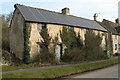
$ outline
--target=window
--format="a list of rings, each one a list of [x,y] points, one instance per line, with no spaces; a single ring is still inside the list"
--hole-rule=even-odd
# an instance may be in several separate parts
[[[38,30],[41,30],[42,28],[42,24],[38,24]]]
[[[47,24],[42,24],[42,29],[45,29],[47,26]]]
[[[115,50],[117,50],[117,44],[115,44]]]
[[[115,39],[117,39],[117,35],[115,35]]]
[[[104,33],[100,34],[103,36],[104,36]]]
[[[42,30],[42,29],[46,28],[46,24],[38,24],[38,30]]]
[[[119,50],[120,48],[120,43],[119,45]]]

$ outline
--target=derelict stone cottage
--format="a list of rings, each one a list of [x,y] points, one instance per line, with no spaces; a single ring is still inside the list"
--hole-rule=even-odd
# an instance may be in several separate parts
[[[30,34],[29,42],[30,50],[30,58],[32,58],[38,54],[39,54],[40,48],[37,42],[41,42],[43,40],[39,33],[39,32],[45,25],[48,30],[49,34],[54,40],[55,36],[58,36],[58,40],[55,50],[56,48],[55,53],[56,57],[60,59],[60,56],[63,54],[64,48],[62,44],[62,41],[60,37],[60,30],[62,30],[63,26],[70,27],[74,27],[74,31],[77,33],[80,32],[80,35],[83,41],[85,39],[84,37],[85,31],[89,29],[94,31],[96,34],[100,33],[101,35],[104,34],[103,37],[101,46],[104,48],[106,47],[106,44],[105,37],[107,34],[107,30],[104,28],[99,24],[96,21],[83,18],[70,15],[70,11],[69,8],[65,8],[61,10],[63,11],[60,13],[52,11],[46,10],[43,9],[30,7],[18,4],[15,4],[15,9],[12,20],[10,27],[10,51],[16,55],[14,56],[20,57],[18,58],[23,59],[24,43],[24,36],[25,34],[23,33],[25,28],[24,25],[25,22],[30,23],[31,27]],[[52,39],[51,42],[51,47],[52,45],[54,41]]]

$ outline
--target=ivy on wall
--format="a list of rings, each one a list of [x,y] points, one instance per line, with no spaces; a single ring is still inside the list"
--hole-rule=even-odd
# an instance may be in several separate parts
[[[43,24],[43,28],[40,32],[40,34],[43,39],[43,41],[41,41],[39,45],[40,45],[41,50],[40,51],[40,57],[41,61],[39,62],[44,63],[54,63],[54,59],[55,59],[53,54],[50,53],[49,47],[51,39],[51,38],[48,31],[47,26],[46,24]]]
[[[94,32],[91,30],[87,30],[85,36],[85,44],[86,58],[88,60],[95,60],[106,59],[107,57],[107,56],[104,52],[104,51],[100,45],[101,45],[102,41],[102,36],[98,33],[96,36],[95,32]]]
[[[29,41],[31,29],[30,23],[25,23],[23,28],[24,38],[24,50],[23,54],[24,52],[23,57],[23,62],[27,64],[30,62],[30,53],[29,55],[30,50]]]
[[[61,32],[60,30],[60,36],[62,40],[63,46],[64,44],[66,48],[64,50],[64,54],[63,54],[61,59],[63,60],[61,61],[70,62],[68,61],[73,61],[78,62],[76,61],[81,61],[81,58],[83,61],[83,49],[82,51],[83,45],[83,41],[81,39],[80,33],[75,33],[74,28],[75,27],[66,27],[64,26],[62,30]]]

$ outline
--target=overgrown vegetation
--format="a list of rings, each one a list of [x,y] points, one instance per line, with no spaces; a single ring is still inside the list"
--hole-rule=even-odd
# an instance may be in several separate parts
[[[64,26],[62,30],[61,32],[60,30],[60,36],[62,40],[63,47],[65,47],[64,52],[61,59],[66,62],[80,62],[88,60],[95,60],[102,59],[106,59],[107,57],[104,52],[102,48],[100,47],[102,39],[103,38],[99,35],[101,34],[95,35],[95,33],[91,30],[87,30],[85,36],[85,41],[83,42],[82,40],[79,31],[77,34],[74,30],[74,27],[70,27]],[[40,32],[41,37],[42,35],[43,41],[39,43],[41,50],[40,48],[40,53],[36,58],[37,62],[46,63],[54,63],[55,61],[55,57],[54,52],[55,54],[55,47],[57,43],[58,37],[59,36],[55,37],[55,38],[53,42],[55,43],[53,49],[54,51],[50,51],[49,45],[50,47],[51,37],[49,35],[47,27],[46,29],[46,24],[43,24],[43,28]],[[11,18],[12,13],[10,13],[6,18],[4,15],[0,17],[2,20],[2,49],[9,51],[9,28],[8,28]],[[30,58],[29,51],[30,51],[29,40],[31,28],[29,23],[25,23],[24,30],[23,28],[24,38],[24,52],[23,61],[28,64],[30,62]],[[14,58],[14,55],[13,56]]]
[[[31,27],[30,23],[25,23],[24,28],[23,26],[24,39],[24,52],[23,59],[24,63],[28,64],[30,61],[30,53],[29,55],[30,50],[29,41],[31,29]]]
[[[107,58],[107,56],[104,52],[104,51],[101,46],[100,47],[102,40],[102,38],[99,33],[97,36],[92,30],[87,30],[85,36],[85,48],[86,54],[85,55],[87,59],[88,60],[92,60],[105,59]]]
[[[83,54],[84,56],[83,51],[83,42],[80,37],[80,33],[76,34],[73,27],[70,27],[68,28],[64,26],[61,32],[60,33],[61,38],[63,43],[64,46],[65,44],[65,48],[66,47],[64,51],[64,55],[62,57],[63,62],[64,61],[68,61],[66,62],[71,61],[75,61],[80,62],[78,61],[83,61],[84,60],[83,56],[84,58]]]
[[[1,27],[2,31],[2,39],[1,37],[2,41],[2,49],[9,51],[10,47],[9,46],[9,22],[11,21],[8,20],[9,16],[7,19],[5,15],[3,15],[0,17],[2,21],[2,29]]]
[[[2,60],[2,64],[13,66],[17,66],[22,64],[24,62],[22,61],[17,57],[13,54],[12,54],[6,50],[2,50],[2,56],[0,56]]]
[[[4,14],[0,16],[0,20],[2,20],[0,23],[2,26],[0,26],[0,28],[2,32],[0,32],[0,35],[2,36],[0,36],[2,40],[2,44],[0,42],[0,46],[1,44],[2,46],[1,52],[2,51],[1,57],[2,55],[1,59],[2,57],[2,63],[5,64],[5,63],[9,65],[18,65],[22,63],[22,61],[13,54],[10,53],[10,44],[9,46],[10,43],[9,38],[10,38],[9,34],[9,30],[10,24],[12,18],[13,12],[9,13],[11,14],[5,15]]]
[[[67,61],[79,62],[87,60],[95,60],[106,59],[107,57],[107,55],[103,52],[105,51],[101,48],[100,44],[101,46],[102,38],[100,34],[97,34],[97,35],[91,30],[87,30],[85,35],[85,39],[84,43],[85,43],[83,46],[83,41],[81,40],[80,33],[76,34],[74,31],[74,28],[71,28],[63,27],[63,30],[59,33],[61,33],[61,37],[63,44],[64,46],[65,44],[66,49],[65,47],[64,53],[62,57],[63,62],[64,61],[65,61],[69,62]]]
[[[49,37],[48,29],[46,28],[46,24],[43,25],[44,28],[40,31],[40,35],[42,36],[43,40],[43,41],[39,43],[41,49],[40,51],[40,55],[39,59],[40,57],[40,62],[43,63],[54,63],[54,59],[55,59],[54,55],[50,53],[49,48],[50,43],[51,39],[50,35]]]

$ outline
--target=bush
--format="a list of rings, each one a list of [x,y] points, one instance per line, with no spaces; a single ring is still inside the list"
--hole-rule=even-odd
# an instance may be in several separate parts
[[[22,61],[13,54],[8,52],[9,51],[3,50],[2,51],[2,62],[3,64],[14,65],[18,65],[23,64],[23,61]]]
[[[65,48],[65,52],[63,56],[62,55],[62,60],[66,62],[81,62],[86,60],[85,55],[85,54],[84,50],[81,49],[81,51],[79,48],[75,48],[73,49],[68,52],[67,48],[66,50]]]
[[[45,23],[44,27],[45,28],[40,31],[40,35],[41,35],[44,41],[40,42],[39,45],[41,49],[40,52],[40,62],[43,63],[53,63],[54,65],[55,61],[55,56],[51,53],[50,52],[49,47],[51,39],[51,38],[48,33],[48,28],[47,30],[46,25]]]
[[[9,26],[7,21],[6,21],[4,16],[0,17],[2,18],[2,49],[9,51],[10,50],[9,43],[9,30],[8,26]]]
[[[104,52],[104,51],[101,47],[101,45],[100,47],[102,40],[102,36],[101,38],[100,34],[96,35],[95,34],[92,30],[87,30],[85,36],[85,47],[86,55],[85,55],[88,61],[89,60],[93,60],[106,59],[107,57],[107,56]]]
[[[75,62],[80,62],[85,61],[85,52],[84,51],[79,49],[80,48],[74,48],[76,49],[72,49],[70,52],[71,56],[71,60]]]
[[[83,50],[83,41],[81,40],[80,33],[76,34],[73,27],[68,28],[64,27],[63,27],[62,31],[60,33],[61,38],[63,43],[66,47],[65,51],[64,49],[64,55],[63,53],[62,60],[64,61],[68,61],[66,62],[70,61],[75,62],[79,62],[85,60],[83,59],[84,57],[83,52],[82,48]]]
[[[64,53],[61,58],[62,61],[65,62],[70,62],[71,61],[71,57],[67,48],[65,50],[64,48]]]
[[[55,63],[55,56],[49,52],[49,49],[45,47],[44,41],[42,45],[41,43],[41,48],[40,55],[41,63]]]

